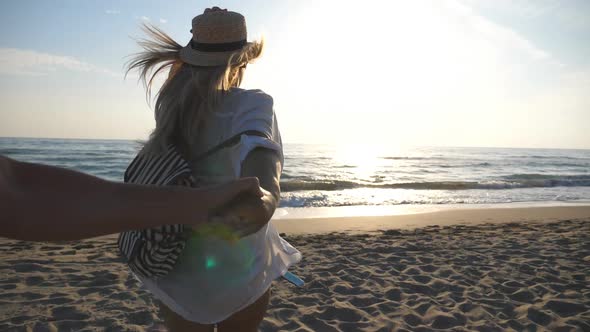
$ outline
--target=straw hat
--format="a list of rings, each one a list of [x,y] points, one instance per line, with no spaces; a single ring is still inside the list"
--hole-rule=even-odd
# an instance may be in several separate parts
[[[192,23],[192,38],[187,45],[180,50],[180,58],[186,63],[197,66],[218,66],[227,65],[231,55],[241,50],[250,44],[247,41],[247,30],[244,16],[238,13],[229,11],[216,7],[206,9],[204,13],[193,18]]]

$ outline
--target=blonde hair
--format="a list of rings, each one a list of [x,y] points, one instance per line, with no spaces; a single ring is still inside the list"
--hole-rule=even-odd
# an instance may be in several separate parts
[[[137,42],[144,50],[133,55],[127,66],[127,73],[135,69],[139,71],[139,79],[143,81],[146,88],[146,99],[150,100],[155,77],[162,72],[169,68],[169,76],[156,95],[157,99],[154,108],[156,125],[144,147],[145,152],[158,153],[171,143],[188,153],[200,128],[204,125],[203,120],[205,113],[215,112],[225,93],[232,87],[239,87],[242,81],[246,65],[261,56],[264,44],[263,40],[251,43],[232,55],[225,66],[208,67],[194,66],[183,62],[179,55],[182,46],[160,29],[152,25],[143,24],[142,28],[150,39],[141,39]]]

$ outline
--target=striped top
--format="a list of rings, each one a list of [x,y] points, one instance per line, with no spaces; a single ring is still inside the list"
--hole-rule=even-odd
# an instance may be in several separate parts
[[[182,223],[138,230],[127,231],[120,234],[118,240],[118,246],[121,252],[127,259],[129,267],[136,273],[145,277],[157,278],[165,275],[172,270],[186,244],[185,227]],[[145,185],[180,185],[191,186],[193,182],[190,168],[188,164],[174,146],[170,145],[162,154],[158,155],[147,154],[140,152],[131,163],[124,174],[124,182]]]
[[[174,179],[184,174],[190,174],[191,170],[188,164],[174,146],[170,145],[164,154],[151,157],[141,153],[136,156],[127,169],[124,174],[124,182],[131,183],[148,185],[163,185],[171,183]]]

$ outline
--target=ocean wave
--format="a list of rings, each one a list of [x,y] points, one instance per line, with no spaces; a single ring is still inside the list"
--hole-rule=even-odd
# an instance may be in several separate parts
[[[40,153],[47,153],[47,151],[52,151],[58,150],[57,148],[52,150],[50,148],[42,150],[35,148],[3,148],[5,149],[0,149],[0,154],[3,155],[11,156],[26,155],[36,155]]]
[[[570,156],[550,155],[530,155],[528,156],[514,156],[514,158],[518,158],[543,159],[559,159],[578,160],[583,160],[588,158],[583,158]]]
[[[287,207],[291,208],[312,207],[334,207],[357,206],[369,206],[392,205],[437,205],[460,204],[481,204],[490,203],[490,202],[482,199],[478,200],[461,199],[417,200],[409,200],[389,201],[382,203],[373,203],[362,200],[354,201],[355,200],[343,201],[333,201],[328,198],[310,197],[296,197],[282,197],[279,207],[283,208]],[[507,201],[505,202],[495,202],[498,203],[508,203],[512,201]]]
[[[130,158],[134,156],[134,150],[118,149],[97,149],[94,151],[86,151],[82,148],[70,148],[66,150],[59,147],[54,147],[42,148],[44,149],[32,148],[12,148],[0,149],[0,154],[12,156],[14,158],[28,158],[33,157],[51,159],[67,158],[86,159],[103,159],[123,157]]]
[[[387,156],[383,157],[379,157],[382,159],[389,160],[417,160],[436,159],[441,159],[432,157],[431,158],[423,157],[410,157],[392,156]]]
[[[458,190],[481,189],[504,189],[527,188],[560,187],[560,186],[571,187],[583,187],[590,186],[590,175],[554,175],[532,174],[513,174],[496,180],[474,181],[440,181],[418,182],[388,183],[364,183],[351,181],[331,180],[319,180],[313,181],[291,180],[281,182],[281,190],[285,192],[302,191],[332,191],[361,188],[392,189],[437,190]]]
[[[325,191],[333,191],[337,190],[350,189],[366,186],[359,183],[348,181],[311,181],[291,180],[289,181],[282,181],[280,185],[281,187],[281,191],[286,192],[307,190],[310,191],[314,190]]]
[[[443,164],[433,165],[433,166],[441,168],[456,168],[475,167],[488,167],[493,166],[491,163],[487,162],[482,162],[481,163],[477,163],[457,164]]]
[[[573,163],[561,162],[541,163],[529,162],[525,164],[525,165],[529,167],[553,167],[558,168],[562,167],[577,168],[590,168],[590,163],[586,162]]]

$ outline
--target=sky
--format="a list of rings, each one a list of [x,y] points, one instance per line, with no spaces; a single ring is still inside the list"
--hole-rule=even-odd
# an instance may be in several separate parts
[[[344,1],[328,0],[178,1],[114,1],[70,0],[38,1],[20,0],[0,2],[0,137],[145,139],[154,126],[153,113],[135,74],[124,79],[125,65],[129,55],[140,50],[134,40],[143,36],[139,27],[142,22],[149,22],[162,28],[182,45],[190,41],[190,20],[208,7],[215,5],[242,13],[247,19],[249,39],[264,37],[267,46],[263,57],[249,67],[242,87],[262,89],[274,98],[275,109],[284,143],[363,143],[396,146],[462,146],[560,148],[590,148],[590,2],[583,0],[408,0],[404,1],[384,0]]]

